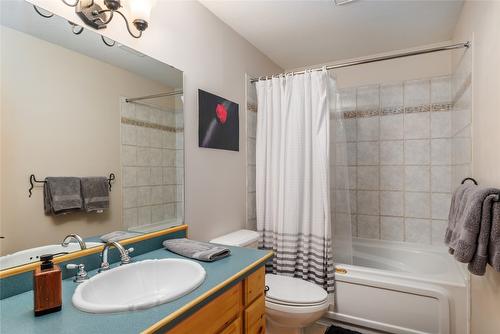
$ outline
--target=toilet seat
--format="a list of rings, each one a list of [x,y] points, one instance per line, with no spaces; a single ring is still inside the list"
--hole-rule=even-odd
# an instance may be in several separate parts
[[[325,300],[324,302],[314,305],[307,305],[309,306],[301,305],[301,306],[282,304],[273,302],[266,299],[265,304],[266,309],[274,311],[282,312],[288,314],[311,314],[323,311],[327,309],[329,305],[328,300]]]
[[[299,308],[305,308],[321,306],[328,302],[328,296],[327,292],[315,284],[298,278],[272,274],[266,274],[265,279],[266,284],[269,288],[266,294],[266,304],[270,302],[273,306],[276,305]]]
[[[299,303],[285,302],[271,298],[266,297],[265,300],[274,304],[285,305],[285,306],[302,307],[315,306],[320,305],[325,303],[326,299],[320,302],[314,303]]]

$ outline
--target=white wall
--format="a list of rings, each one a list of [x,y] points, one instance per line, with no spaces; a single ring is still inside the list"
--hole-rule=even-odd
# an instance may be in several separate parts
[[[473,90],[472,97],[473,157],[472,162],[473,176],[478,180],[480,184],[500,187],[500,156],[499,152],[500,142],[500,93],[500,1],[466,1],[454,32],[454,40],[472,39],[472,84]],[[500,332],[500,274],[488,267],[484,277],[471,276],[471,334],[495,334]],[[456,57],[452,60],[457,64],[460,58]]]
[[[185,221],[190,227],[190,237],[202,240],[207,240],[216,236],[244,226],[246,218],[245,203],[246,140],[245,109],[245,73],[256,75],[281,72],[280,68],[196,1],[159,1],[153,10],[150,26],[141,39],[133,39],[128,35],[121,19],[116,19],[102,33],[109,37],[184,71],[184,90],[186,169],[185,173],[186,191],[185,197],[186,205]],[[202,89],[229,99],[240,105],[240,152],[204,149],[198,148],[198,116],[197,89]],[[75,22],[81,22],[72,9],[58,1],[48,0],[31,0],[40,6]]]

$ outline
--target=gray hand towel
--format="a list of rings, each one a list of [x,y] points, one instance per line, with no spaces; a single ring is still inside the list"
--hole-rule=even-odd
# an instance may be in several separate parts
[[[500,192],[500,190],[493,188],[478,187],[470,183],[466,183],[458,187],[453,194],[450,209],[448,226],[445,235],[445,242],[449,247],[449,252],[454,255],[455,259],[460,262],[467,263],[471,263],[469,270],[474,273],[481,273],[485,254],[487,253],[489,236],[491,223],[491,207],[493,204],[493,200]]]
[[[492,223],[488,248],[488,263],[498,272],[500,272],[500,203],[497,202],[493,204]]]
[[[163,246],[168,250],[177,254],[202,261],[212,262],[221,259],[230,255],[230,251],[228,248],[208,243],[191,240],[184,238],[180,238],[178,239],[171,239],[163,241]]]
[[[100,240],[104,242],[120,241],[126,239],[141,235],[140,233],[124,231],[115,231],[106,234],[100,237]]]
[[[63,214],[73,211],[78,211],[82,209],[81,189],[80,184],[80,179],[75,177],[48,177],[45,179],[44,190],[44,209],[46,214],[52,214],[56,215]]]
[[[104,210],[109,208],[109,192],[108,179],[105,177],[82,177],[81,180],[81,187],[84,207],[86,212],[102,212]]]

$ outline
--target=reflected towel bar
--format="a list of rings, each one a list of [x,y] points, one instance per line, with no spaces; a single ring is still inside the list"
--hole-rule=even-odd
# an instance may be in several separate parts
[[[32,193],[32,191],[34,187],[34,183],[46,183],[46,181],[44,180],[37,180],[34,174],[31,174],[29,178],[30,187],[29,190],[29,196],[31,199]],[[107,178],[110,192],[112,188],[112,181],[116,180],[114,179],[116,178],[114,173],[110,173],[108,179]]]

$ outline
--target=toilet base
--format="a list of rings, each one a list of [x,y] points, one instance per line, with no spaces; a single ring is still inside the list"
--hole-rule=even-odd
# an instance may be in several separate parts
[[[271,321],[268,317],[266,320],[266,334],[301,334],[305,333],[303,328],[291,327],[285,327],[281,326],[275,322]]]
[[[268,300],[266,300],[266,329],[268,334],[303,334],[306,327],[318,320],[324,315],[328,308],[329,304],[327,300],[322,304],[311,306],[294,306],[278,304]]]

